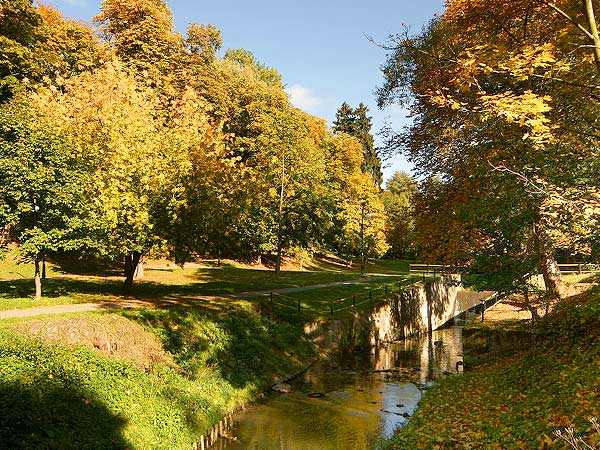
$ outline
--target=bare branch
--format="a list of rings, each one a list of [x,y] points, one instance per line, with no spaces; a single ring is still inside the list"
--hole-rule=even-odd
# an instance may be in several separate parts
[[[584,27],[569,15],[565,12],[559,8],[553,3],[549,1],[543,0],[539,0],[544,4],[549,7],[562,16],[566,19],[578,29],[590,39],[594,42],[594,36]]]

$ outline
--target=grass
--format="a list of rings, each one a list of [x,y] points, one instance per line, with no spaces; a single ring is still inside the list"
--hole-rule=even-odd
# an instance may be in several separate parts
[[[18,335],[9,328],[23,321],[6,322],[0,330],[0,363],[3,369],[0,374],[0,448],[38,449],[43,448],[78,449],[191,449],[194,442],[226,413],[253,399],[278,377],[289,375],[305,365],[315,357],[313,346],[304,336],[301,328],[288,323],[279,323],[254,313],[246,302],[227,305],[127,311],[122,315],[143,325],[148,332],[157,335],[175,362],[175,366],[157,365],[145,371],[126,361],[117,361],[84,348],[50,344]]]
[[[511,323],[504,329],[486,327],[471,330],[471,351],[483,352],[490,351],[488,358],[482,358],[479,365],[459,377],[446,378],[438,383],[424,396],[419,409],[408,425],[382,447],[388,450],[413,449],[466,449],[470,448],[503,449],[537,449],[566,448],[552,432],[573,425],[579,434],[589,442],[596,445],[600,444],[599,438],[593,431],[587,417],[600,416],[600,291],[596,289],[564,302],[559,309],[543,322],[534,327]],[[506,348],[490,348],[488,338],[498,333],[516,333],[523,345],[520,350],[507,352]]]
[[[370,310],[376,304],[410,284],[420,281],[420,276],[405,276],[400,278],[381,280],[374,280],[356,284],[345,285],[282,295],[274,295],[272,305],[269,297],[262,297],[249,299],[262,305],[270,312],[283,319],[305,322],[328,318],[339,319],[358,312]],[[300,301],[300,313],[296,310]],[[331,313],[331,306],[333,306],[333,317]]]
[[[246,291],[269,290],[288,287],[298,287],[360,278],[360,274],[356,272],[356,267],[350,268],[325,261],[315,260],[310,269],[286,270],[277,275],[271,270],[259,269],[232,262],[217,267],[212,262],[197,268],[180,268],[174,265],[146,269],[144,280],[135,280],[132,297],[143,299],[212,295],[222,295]],[[66,271],[64,267],[48,264],[48,279],[43,281],[43,301],[35,302],[32,297],[34,292],[32,264],[18,264],[14,252],[0,262],[0,310],[75,303],[116,300],[122,298],[122,277],[112,274],[90,275],[88,267],[85,274],[78,274]],[[408,263],[400,261],[371,260],[366,269],[371,273],[400,274],[408,274]]]

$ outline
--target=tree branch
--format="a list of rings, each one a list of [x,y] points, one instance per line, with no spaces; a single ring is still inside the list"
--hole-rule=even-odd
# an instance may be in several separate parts
[[[549,1],[543,0],[539,0],[544,4],[559,14],[566,19],[584,34],[590,39],[594,42],[594,36],[584,27],[578,22],[574,19],[568,14],[559,8],[553,3]]]

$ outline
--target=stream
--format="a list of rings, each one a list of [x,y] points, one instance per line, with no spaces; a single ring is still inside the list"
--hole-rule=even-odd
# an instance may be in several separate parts
[[[390,437],[397,428],[403,426],[415,411],[423,391],[432,381],[444,376],[451,376],[463,368],[456,363],[463,360],[462,327],[452,327],[434,332],[430,341],[427,336],[408,339],[369,351],[346,353],[327,361],[319,362],[291,383],[292,390],[290,394],[272,394],[236,416],[230,439],[220,439],[213,448],[223,450],[364,450],[374,449],[380,439]]]

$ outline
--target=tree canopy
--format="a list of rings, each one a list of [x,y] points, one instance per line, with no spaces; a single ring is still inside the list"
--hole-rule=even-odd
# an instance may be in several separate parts
[[[559,295],[554,257],[558,248],[582,256],[595,254],[598,212],[598,178],[593,175],[598,165],[597,113],[598,100],[595,17],[586,2],[565,2],[472,1],[454,0],[448,2],[444,13],[433,20],[422,33],[415,35],[405,33],[391,37],[387,62],[383,67],[384,83],[378,90],[379,106],[398,103],[409,108],[415,121],[406,132],[387,134],[387,151],[403,151],[408,155],[423,177],[437,182],[427,182],[417,201],[417,229],[426,250],[425,255],[449,262],[458,262],[499,275],[491,278],[493,287],[516,289],[515,279],[522,289],[533,272],[543,273],[550,295]]]
[[[46,252],[73,251],[116,259],[125,258],[126,290],[130,289],[136,264],[146,255],[170,256],[180,263],[205,256],[251,259],[296,248],[334,250],[356,258],[361,252],[356,225],[365,209],[371,214],[363,236],[370,255],[382,255],[386,250],[383,204],[370,172],[374,163],[365,161],[374,154],[370,119],[363,104],[358,109],[354,136],[333,134],[324,121],[292,106],[277,70],[257,60],[249,50],[229,50],[218,56],[223,43],[219,30],[212,25],[191,24],[184,37],[174,29],[172,13],[163,0],[104,0],[93,27],[66,19],[55,9],[21,0],[1,2],[0,33],[2,40],[0,127],[0,228],[9,231],[24,255],[38,263]]]

